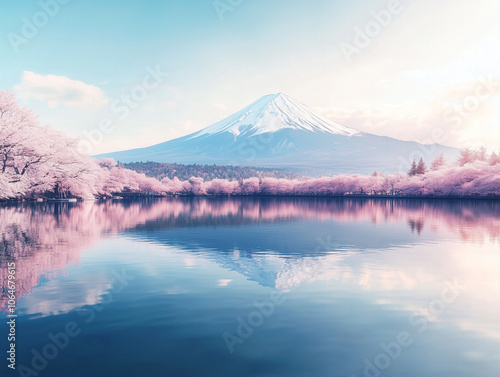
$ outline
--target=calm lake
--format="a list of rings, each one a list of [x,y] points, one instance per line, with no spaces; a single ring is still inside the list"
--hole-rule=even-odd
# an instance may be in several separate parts
[[[0,276],[3,288],[0,317],[2,354],[7,354],[7,263],[15,260],[18,306],[16,324],[16,371],[9,370],[3,357],[1,375],[56,377],[143,376],[334,377],[371,376],[444,377],[500,376],[500,202],[490,201],[387,200],[314,198],[162,198],[69,203],[0,204]]]

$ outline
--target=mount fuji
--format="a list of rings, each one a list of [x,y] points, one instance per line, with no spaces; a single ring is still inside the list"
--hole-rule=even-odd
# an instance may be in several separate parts
[[[290,169],[311,174],[362,173],[370,173],[375,170],[388,173],[407,168],[409,160],[421,155],[429,162],[435,157],[442,154],[448,159],[454,159],[458,153],[457,149],[437,144],[426,145],[363,132],[337,124],[316,114],[306,106],[282,93],[265,96],[238,112],[221,121],[192,134],[149,147],[99,155],[98,158],[111,157],[121,162],[149,161],[188,164],[209,164],[266,167]]]

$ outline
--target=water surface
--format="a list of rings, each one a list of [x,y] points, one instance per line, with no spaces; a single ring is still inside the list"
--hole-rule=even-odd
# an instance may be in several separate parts
[[[5,289],[8,261],[16,261],[18,306],[17,366],[22,365],[48,377],[113,376],[330,376],[455,376],[498,376],[500,365],[500,255],[498,245],[500,233],[500,203],[492,201],[444,201],[287,198],[176,198],[49,204],[45,203],[0,205],[0,278]],[[2,324],[6,324],[6,290],[2,294]],[[76,336],[61,335],[69,324]],[[4,367],[2,375],[20,375]],[[49,354],[60,341],[56,356]]]

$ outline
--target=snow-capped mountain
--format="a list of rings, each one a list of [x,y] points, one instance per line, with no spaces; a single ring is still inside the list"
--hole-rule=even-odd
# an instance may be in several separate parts
[[[150,161],[189,164],[190,163],[286,168],[292,169],[312,174],[355,173],[370,173],[374,171],[391,172],[407,168],[409,160],[421,154],[430,162],[434,157],[442,153],[448,158],[454,158],[458,154],[456,149],[436,144],[426,145],[366,133],[335,123],[316,114],[305,105],[281,93],[265,96],[238,112],[221,121],[192,134],[149,147],[100,155],[99,158],[110,157],[122,162]]]
[[[285,129],[349,136],[359,134],[360,132],[329,121],[312,112],[308,107],[281,93],[264,96],[249,106],[229,117],[192,135],[193,138],[205,135],[211,135],[223,132],[229,132],[233,134],[235,138],[239,138],[274,132]]]

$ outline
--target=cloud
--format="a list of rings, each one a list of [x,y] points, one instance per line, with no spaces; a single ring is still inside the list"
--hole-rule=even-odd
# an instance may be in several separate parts
[[[83,108],[100,108],[107,105],[109,100],[101,89],[95,86],[85,84],[84,82],[73,80],[63,76],[47,75],[42,75],[28,71],[24,71],[21,82],[13,88],[21,99],[30,100],[32,99],[45,102],[51,107],[56,107],[61,104],[68,107]]]
[[[232,279],[219,279],[218,282],[218,286],[223,287],[228,286],[232,281]]]
[[[178,285],[173,286],[173,287],[165,289],[165,293],[169,295],[175,295],[186,294],[190,292]]]
[[[212,106],[220,110],[221,110],[225,111],[228,110],[228,107],[225,105],[221,103],[212,103]]]
[[[86,282],[78,281],[71,285],[71,289],[69,289],[64,280],[57,279],[50,281],[43,285],[39,286],[34,289],[32,294],[25,296],[19,306],[20,311],[24,314],[33,315],[37,317],[44,317],[65,314],[85,306],[91,306],[104,302],[103,297],[109,293],[112,288],[111,283],[104,281],[96,282],[95,280]]]
[[[313,108],[326,117],[341,124],[370,133],[389,136],[405,140],[413,140],[429,144],[438,143],[459,147],[478,146],[483,145],[492,149],[497,149],[500,136],[498,129],[499,117],[496,110],[500,102],[500,76],[485,76],[473,79],[459,80],[449,83],[435,86],[433,94],[422,100],[405,101],[398,104],[378,103],[374,102],[357,108],[338,107],[334,106],[317,107]],[[394,90],[397,79],[389,86]],[[383,85],[389,85],[390,81],[386,81]]]

